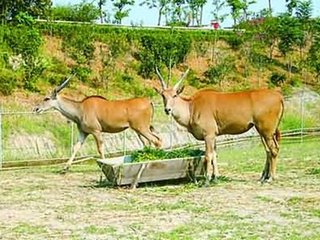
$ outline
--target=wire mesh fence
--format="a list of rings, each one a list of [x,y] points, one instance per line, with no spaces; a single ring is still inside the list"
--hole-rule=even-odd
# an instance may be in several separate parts
[[[77,139],[78,132],[75,124],[67,120],[60,113],[53,111],[38,115],[30,111],[10,111],[2,109],[0,112],[0,167],[14,165],[23,162],[41,161],[49,163],[58,160],[64,161],[70,157],[73,146]],[[307,97],[310,98],[310,94],[302,93],[295,99],[291,98],[285,100],[292,103],[289,105],[294,109],[293,113],[297,119],[299,128],[293,128],[286,131],[282,132],[282,136],[288,141],[297,142],[302,142],[308,139],[319,139],[320,132],[319,115],[320,111],[315,107],[319,103],[319,99],[311,104]],[[186,129],[181,127],[171,118],[165,115],[161,105],[157,105],[153,122],[156,131],[162,140],[164,149],[173,148],[189,145],[190,146],[201,145],[204,143],[196,140]],[[126,154],[134,150],[143,148],[143,144],[133,130],[128,129],[119,133],[104,133],[103,136],[105,144],[105,152],[107,156],[118,154]],[[217,140],[218,146],[227,146],[237,144],[252,139],[260,140],[256,131],[253,129],[241,135],[227,135],[219,136]],[[79,158],[93,157],[98,156],[95,142],[92,136],[89,136],[77,156]],[[307,126],[310,112],[315,120],[314,127],[311,128]]]

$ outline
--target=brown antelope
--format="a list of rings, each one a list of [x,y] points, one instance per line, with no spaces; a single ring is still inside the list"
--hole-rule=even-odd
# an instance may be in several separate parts
[[[270,181],[275,178],[277,156],[279,151],[280,132],[278,128],[284,109],[284,101],[282,96],[278,91],[265,89],[231,93],[223,93],[208,89],[200,90],[190,97],[183,97],[179,95],[183,90],[182,82],[189,70],[186,71],[176,84],[172,87],[168,87],[157,68],[156,71],[162,87],[161,91],[157,90],[163,98],[164,108],[165,112],[170,115],[181,125],[185,127],[196,139],[205,141],[206,184],[208,184],[212,176],[214,179],[219,176],[216,155],[216,136],[226,134],[240,134],[246,132],[254,126],[260,136],[266,152],[266,159],[265,166],[260,179],[261,182]]]
[[[79,138],[73,148],[73,152],[70,158],[64,167],[64,171],[67,171],[71,165],[77,153],[80,149],[89,134],[93,135],[97,145],[97,148],[101,158],[104,158],[104,146],[102,136],[102,132],[117,133],[129,128],[133,129],[138,135],[143,144],[146,145],[147,141],[152,143],[157,147],[161,147],[161,140],[153,131],[151,124],[153,113],[153,106],[150,100],[146,98],[135,98],[124,100],[118,100],[110,101],[100,96],[90,96],[85,98],[81,101],[76,101],[58,94],[68,83],[70,79],[70,77],[59,86],[54,89],[50,96],[47,97],[34,109],[37,114],[53,108],[57,110],[67,118],[76,123],[79,133]]]

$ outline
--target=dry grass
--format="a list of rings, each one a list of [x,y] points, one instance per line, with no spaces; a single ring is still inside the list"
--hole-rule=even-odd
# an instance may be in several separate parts
[[[147,184],[133,191],[125,188],[112,188],[99,184],[100,171],[96,165],[76,165],[69,174],[63,175],[56,173],[62,166],[0,172],[0,179],[0,239],[303,239],[320,239],[320,202],[319,183],[320,155],[316,141],[302,144],[287,144],[282,146],[278,172],[278,180],[270,184],[261,185],[257,181],[263,166],[264,155],[262,146],[255,144],[218,150],[220,170],[225,177],[206,189],[190,183]]]

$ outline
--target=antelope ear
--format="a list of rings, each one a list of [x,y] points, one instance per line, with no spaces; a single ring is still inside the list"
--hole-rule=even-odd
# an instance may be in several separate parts
[[[51,94],[51,99],[56,99],[57,95],[57,91],[58,90],[54,89]]]
[[[185,87],[183,84],[182,86],[177,89],[177,93],[178,95],[182,93]]]

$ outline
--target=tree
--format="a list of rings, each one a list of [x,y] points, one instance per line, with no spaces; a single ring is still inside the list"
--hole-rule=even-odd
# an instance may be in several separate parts
[[[225,1],[223,0],[214,0],[212,1],[214,8],[212,12],[211,12],[213,15],[213,19],[217,22],[223,22],[227,16],[227,14],[222,14],[222,15],[220,14],[221,10],[225,7]]]
[[[220,14],[221,10],[223,9],[225,5],[225,1],[223,0],[213,0],[213,4],[214,8],[212,12],[214,21],[219,24],[221,24],[227,16],[227,14]],[[212,47],[212,50],[211,61],[215,63],[216,61],[216,48],[218,36],[219,31],[215,31],[214,40]]]
[[[292,48],[299,43],[303,37],[303,32],[301,28],[301,24],[299,22],[297,18],[294,18],[286,14],[283,15],[279,17],[279,35],[280,41],[278,46],[281,53],[285,56],[294,49]]]
[[[36,83],[37,78],[42,74],[46,67],[39,55],[40,48],[43,42],[43,40],[40,32],[35,26],[35,22],[31,15],[21,12],[12,20],[15,26],[8,29],[4,36],[4,42],[6,42],[11,49],[13,54],[17,56],[20,55],[23,61],[22,65],[24,76],[24,88],[33,91],[37,90]]]
[[[189,25],[186,23],[186,19],[188,23],[190,20],[190,18],[188,15],[186,18],[186,15],[185,8],[184,4],[186,3],[185,0],[172,0],[171,3],[172,3],[171,12],[171,17],[170,24],[177,25],[183,24],[184,25]]]
[[[148,35],[142,36],[141,41],[141,48],[137,56],[138,59],[141,63],[139,71],[139,74],[145,78],[149,78],[154,71],[155,67],[161,68],[161,66],[165,66],[168,70],[170,75],[171,70],[173,66],[184,62],[186,57],[189,52],[191,48],[191,39],[188,35],[182,34],[178,32],[172,32],[171,34],[167,34],[162,38],[155,37],[154,35]]]
[[[25,12],[29,15],[33,17],[45,17],[47,16],[52,4],[52,0],[3,0],[1,1],[0,2],[0,17],[3,23],[4,22],[14,19],[19,13],[20,12]]]
[[[226,0],[227,4],[231,7],[231,13],[234,23],[234,27],[237,23],[237,21],[240,17],[241,13],[241,11],[244,7],[244,2],[243,2],[240,0]]]
[[[168,9],[168,6],[171,1],[172,0],[144,0],[141,4],[140,2],[140,6],[146,5],[147,6],[151,9],[153,8],[157,8],[158,10],[158,16],[157,25],[160,26],[162,17],[166,9]]]
[[[296,46],[301,46],[299,45],[303,42],[304,36],[304,32],[301,26],[301,24],[297,18],[294,18],[287,14],[285,14],[279,17],[279,42],[278,47],[280,51],[287,60],[287,65],[289,74],[291,79],[292,65],[292,55],[289,54],[294,50],[295,45]]]
[[[312,15],[313,8],[312,5],[312,1],[310,0],[301,0],[300,2],[299,0],[296,6],[296,14],[297,18],[304,22],[305,22],[309,21]]]
[[[269,51],[268,56],[269,54],[269,59],[272,60],[273,56],[273,52],[277,42],[279,36],[278,23],[278,18],[277,18],[270,16],[266,16],[261,24],[259,24],[259,28],[255,28],[258,30],[259,38],[264,45],[268,47]]]
[[[206,4],[207,0],[186,0],[186,1],[188,4],[191,11],[192,25],[194,25],[194,20],[196,20],[198,26],[202,25],[203,9],[204,5]]]
[[[272,9],[271,0],[268,0],[268,5],[269,11],[271,14],[272,16]]]
[[[248,19],[248,17],[250,14],[248,10],[250,5],[254,4],[255,2],[256,4],[256,0],[246,1],[248,0],[243,0],[242,7],[242,8],[244,15],[244,20],[247,21]]]
[[[115,7],[115,11],[116,11],[114,16],[116,25],[117,24],[121,24],[122,23],[122,19],[129,16],[129,13],[130,9],[125,9],[126,6],[130,6],[134,5],[135,1],[133,0],[112,0],[113,2],[113,6]]]
[[[294,10],[297,6],[299,0],[286,0],[287,6],[286,4],[287,8],[287,11],[290,16],[292,15]]]
[[[312,30],[313,32],[311,21],[312,11],[313,9],[311,0],[299,0],[297,4],[295,13],[298,20],[300,22],[303,33],[303,37],[300,40],[298,44],[300,52],[300,62],[303,63],[304,55],[304,50],[306,47],[308,42],[311,42],[312,36]]]
[[[314,26],[317,34],[315,35],[314,40],[313,42],[312,40],[312,45],[308,53],[308,62],[310,66],[315,72],[316,76],[319,82],[320,72],[320,21],[319,19],[315,22]]]
[[[103,10],[103,6],[106,4],[106,0],[98,0],[98,6],[100,14],[100,22],[103,23],[104,21],[105,14]]]

